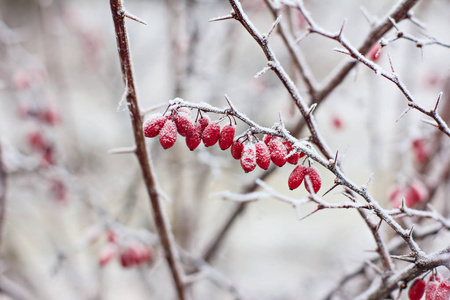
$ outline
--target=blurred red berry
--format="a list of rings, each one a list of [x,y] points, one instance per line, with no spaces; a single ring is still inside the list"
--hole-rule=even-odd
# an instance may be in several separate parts
[[[419,278],[414,280],[409,289],[408,294],[409,300],[420,300],[424,294],[425,292],[426,282],[423,280]]]

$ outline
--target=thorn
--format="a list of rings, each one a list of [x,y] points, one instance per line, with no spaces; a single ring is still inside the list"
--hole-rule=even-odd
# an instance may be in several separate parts
[[[330,189],[325,192],[322,196],[323,197],[326,195],[338,186],[341,185],[339,183],[335,183]]]
[[[299,221],[301,221],[306,218],[312,215],[320,210],[320,208],[317,208],[317,209],[304,216],[299,219]]]
[[[410,231],[409,229],[409,235],[408,233],[409,238],[413,239],[412,238],[413,231],[415,227],[415,225],[414,223],[411,227]]]
[[[412,256],[400,255],[392,255],[391,253],[390,257],[403,261],[410,262],[414,262],[416,261],[415,258],[411,257]]]
[[[278,24],[280,23],[282,16],[283,15],[279,15],[275,21],[273,23],[270,29],[266,35],[266,39],[268,39],[275,29]]]
[[[432,126],[435,126],[433,127],[439,128],[439,125],[434,123],[433,122],[428,120],[422,119],[421,121]]]
[[[347,18],[344,18],[344,19],[339,32],[338,37],[341,37],[345,26],[347,22]]]
[[[233,13],[232,11],[229,15],[213,18],[209,20],[209,22],[213,22],[225,20],[234,19],[235,17],[234,11]]]
[[[136,151],[136,147],[135,145],[130,147],[125,147],[110,149],[108,152],[108,154],[122,154],[135,153]]]
[[[348,55],[350,55],[350,54],[347,50],[339,48],[333,48],[334,51],[340,53]]]
[[[397,122],[401,120],[412,108],[413,107],[407,107],[401,114],[396,121]]]
[[[255,75],[254,74],[254,79],[256,79],[260,77],[260,76],[264,74],[269,70],[272,68],[268,66],[269,67],[265,67]]]
[[[294,44],[298,44],[308,36],[310,35],[308,34],[312,33],[308,30],[308,31],[299,37],[294,41]]]
[[[381,218],[375,229],[376,232],[378,232],[382,224],[382,220]]]
[[[438,99],[437,100],[434,108],[433,111],[437,113],[437,111],[441,98],[443,94],[443,92],[441,91],[438,96]]]
[[[311,115],[317,106],[317,103],[313,103],[310,107],[308,111],[308,115]]]
[[[388,52],[388,58],[391,69],[391,71],[394,73],[396,80],[397,78],[396,74],[395,76],[395,71],[392,61],[390,54]]]
[[[398,32],[399,31],[400,31],[397,25],[395,20],[392,18],[390,17],[388,18],[390,22],[391,22]]]
[[[144,25],[147,25],[147,23],[141,19],[136,16],[125,11],[125,12],[124,16],[128,18]]]

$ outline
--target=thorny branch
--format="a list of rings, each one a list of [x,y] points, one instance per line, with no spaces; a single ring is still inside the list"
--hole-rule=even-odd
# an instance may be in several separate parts
[[[330,152],[317,131],[314,122],[311,118],[311,109],[307,109],[295,86],[279,63],[268,44],[268,36],[260,34],[245,14],[239,1],[229,0],[234,12],[230,15],[239,21],[261,47],[268,60],[268,65],[277,75],[290,94],[304,118],[311,133],[311,139],[323,154],[327,157],[329,161],[325,162],[323,158],[311,157],[315,160],[331,171],[336,175],[336,183],[343,185],[362,197],[371,205],[374,211],[380,219],[386,222],[408,245],[415,260],[423,260],[426,256],[412,238],[412,228],[408,230],[403,229],[396,221],[379,206],[378,202],[373,199],[367,191],[367,186],[358,187],[349,181],[342,172],[337,164],[332,162]],[[320,29],[308,16],[300,2],[297,6],[309,24],[311,33],[317,33],[326,37],[336,40],[343,45],[349,55],[367,65],[377,73],[395,83],[405,96],[410,103],[415,103],[411,95],[402,82],[398,79],[398,75],[392,69],[392,75],[380,69],[377,65],[366,59],[361,53],[346,42],[342,35],[345,23],[337,35],[329,34]],[[428,115],[434,119],[441,130],[448,135],[448,127],[437,114],[436,110],[428,113],[422,108],[414,105],[414,108]],[[285,139],[294,144],[296,140],[292,138],[284,127],[278,129]],[[385,260],[383,264],[387,270],[392,271],[393,265],[390,260]],[[378,245],[384,245],[374,226],[375,237]],[[388,252],[384,249],[378,249],[382,257],[387,258]],[[383,282],[388,283],[396,274],[384,278]],[[398,7],[402,7],[402,2]],[[390,291],[398,287],[393,287]],[[412,6],[415,1],[411,2]]]
[[[357,65],[357,61],[346,62],[331,73],[330,77],[325,82],[319,86],[315,83],[314,79],[307,65],[298,49],[295,49],[292,39],[288,38],[282,22],[278,25],[278,29],[291,55],[294,62],[301,73],[301,75],[307,86],[312,101],[317,104],[321,103],[343,81],[353,68]],[[375,24],[360,47],[358,48],[358,52],[366,54],[372,46],[378,40],[393,27],[392,19],[398,22],[406,18],[411,19],[410,10],[419,0],[403,0],[398,3],[382,20]],[[204,257],[208,261],[212,258],[215,252],[218,248],[228,230],[240,214],[245,211],[246,203],[239,203],[229,214],[226,220],[207,247]],[[304,119],[300,118],[296,125],[293,126],[292,135],[298,136],[306,124]],[[272,13],[274,18],[278,18],[278,10],[271,1],[265,1]],[[254,181],[253,183],[244,188],[242,192],[247,193],[254,191],[257,187]],[[263,180],[271,175],[276,170],[275,166],[264,172],[261,178]],[[224,17],[213,19],[210,21],[226,20],[235,18],[235,14],[233,13]]]
[[[337,49],[337,51],[350,56],[363,64],[375,72],[375,74],[380,75],[395,84],[405,97],[407,99],[409,107],[417,110],[434,120],[437,124],[432,124],[448,136],[450,137],[450,130],[447,124],[439,115],[437,111],[438,109],[438,102],[442,95],[440,95],[434,108],[430,110],[428,110],[417,103],[412,95],[406,87],[404,83],[400,80],[399,76],[395,71],[391,60],[390,60],[392,72],[387,72],[378,65],[368,59],[348,42],[343,35],[343,26],[337,34],[327,32],[319,27],[310,16],[304,7],[302,2],[298,1],[297,7],[306,20],[310,27],[309,30],[310,33],[315,33],[322,36],[336,41],[343,46],[346,50]]]
[[[134,76],[125,21],[125,17],[130,16],[125,11],[121,0],[110,0],[111,9],[115,30],[119,54],[121,68],[126,89],[126,99],[130,113],[133,130],[136,146],[136,155],[138,159],[153,210],[155,222],[164,252],[174,280],[179,299],[186,299],[186,293],[183,278],[184,274],[179,261],[174,239],[171,232],[170,225],[160,199],[157,189],[154,175],[147,151],[142,128],[142,119],[140,110],[138,104],[134,80]]]

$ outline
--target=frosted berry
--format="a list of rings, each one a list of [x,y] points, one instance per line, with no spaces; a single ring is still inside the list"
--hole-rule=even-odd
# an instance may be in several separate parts
[[[150,138],[156,137],[160,132],[167,120],[167,118],[161,114],[160,113],[156,113],[156,114],[151,115],[145,122],[143,126],[144,136]]]
[[[274,138],[268,144],[270,155],[272,161],[275,165],[280,167],[284,165],[287,161],[286,157],[287,155],[287,151],[281,140],[282,139]]]
[[[321,186],[321,179],[320,175],[318,171],[315,167],[310,167],[305,170],[305,179],[307,175],[311,183],[314,193],[316,193],[320,190]],[[305,182],[305,187],[310,194],[311,192],[308,185],[306,179]]]
[[[231,145],[232,145],[235,133],[235,125],[225,125],[222,129],[220,133],[219,142],[219,147],[223,150],[229,149]]]
[[[206,127],[210,124],[210,118],[206,115],[199,118],[197,122],[201,124],[201,127],[202,133]]]
[[[177,110],[178,113],[187,114],[185,115],[191,116],[191,110],[189,108],[185,107],[179,107]]]
[[[300,154],[299,152],[295,152],[287,158],[287,162],[291,164],[296,165],[298,162],[300,158]],[[288,155],[293,151],[293,145],[289,142],[285,140],[284,139],[283,143],[286,148]]]
[[[236,138],[232,143],[230,151],[233,158],[237,160],[241,158],[242,152],[244,148],[244,144],[239,142]]]
[[[439,285],[435,294],[435,300],[446,300],[450,299],[450,281],[448,280],[443,280],[445,281],[441,281]]]
[[[201,124],[197,122],[197,123],[194,124],[194,128],[192,134],[188,136],[186,136],[186,144],[188,148],[192,151],[198,147],[201,142],[201,134],[202,136],[201,128]]]
[[[266,144],[262,141],[255,143],[256,157],[256,162],[258,166],[262,169],[267,170],[270,165],[270,155],[269,150]]]
[[[425,281],[419,278],[415,280],[414,280],[412,284],[409,289],[408,294],[409,300],[420,300],[424,294],[426,285]]]
[[[216,123],[211,123],[207,125],[202,134],[202,138],[203,142],[206,147],[212,146],[218,142],[220,135],[220,126]]]
[[[129,248],[125,248],[120,254],[120,262],[123,268],[129,268],[135,265],[134,255],[133,253],[134,251]]]
[[[191,135],[192,135],[194,128],[194,124],[191,118],[188,114],[181,112],[179,112],[179,113],[175,115],[173,119],[176,125],[178,133],[182,136],[185,137]]]
[[[177,128],[175,124],[172,120],[167,120],[160,132],[160,136],[159,138],[161,146],[165,149],[167,149],[171,147],[175,144],[177,136]]]
[[[306,167],[302,165],[298,165],[291,173],[289,177],[288,182],[289,189],[293,190],[299,187],[304,179],[307,168],[308,167]]]
[[[265,134],[263,138],[263,142],[267,145],[272,139],[274,137],[271,135]]]
[[[242,149],[242,154],[240,160],[241,166],[242,168],[246,173],[254,170],[256,166],[256,152],[255,145],[250,143],[245,145],[243,151]]]
[[[425,293],[425,299],[428,300],[436,300],[436,296],[438,288],[440,284],[440,282],[438,281],[429,281],[426,286]]]

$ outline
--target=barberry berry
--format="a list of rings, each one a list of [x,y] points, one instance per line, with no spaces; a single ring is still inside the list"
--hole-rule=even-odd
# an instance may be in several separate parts
[[[205,146],[208,147],[213,145],[216,144],[219,139],[220,135],[220,127],[217,123],[211,122],[213,123],[208,124],[204,130],[202,134],[202,139]]]
[[[415,279],[409,289],[408,294],[409,300],[420,300],[425,292],[426,282],[423,280],[419,278]]]
[[[243,170],[247,173],[252,171],[255,169],[256,165],[256,154],[255,145],[251,143],[249,143],[245,145],[243,151],[242,149],[242,154],[240,160],[241,166]]]
[[[289,142],[285,140],[283,140],[283,143],[286,148],[287,154],[288,152],[289,157],[287,157],[287,162],[291,164],[296,165],[298,162],[300,158],[300,153],[296,151],[296,152],[291,154],[291,153],[293,150],[293,145]]]
[[[302,165],[297,165],[291,173],[288,179],[288,185],[290,190],[293,190],[299,187],[304,179],[307,168],[306,167]]]
[[[266,145],[272,140],[273,136],[271,135],[265,134],[263,138],[263,140]]]
[[[287,155],[287,151],[280,138],[274,138],[268,143],[268,147],[270,154],[270,156],[272,161],[275,165],[280,167],[284,165],[287,161],[286,157]]]
[[[257,164],[260,168],[265,170],[269,168],[270,164],[270,155],[269,150],[267,146],[263,141],[260,141],[255,144],[256,158],[256,162]]]
[[[220,133],[219,142],[219,147],[223,150],[229,149],[231,145],[232,145],[235,133],[235,125],[230,125],[226,124],[222,129]]]
[[[320,190],[321,186],[321,179],[320,175],[318,171],[315,167],[308,167],[305,171],[305,187],[308,192],[311,193],[311,190],[310,190],[307,178],[309,178],[309,180],[312,186],[314,193],[316,193]]]
[[[203,115],[200,119],[199,118],[197,122],[201,124],[201,125],[202,133],[206,127],[210,124],[210,119],[206,114],[204,117]]]
[[[167,120],[162,128],[160,132],[160,136],[159,138],[161,146],[165,149],[167,149],[171,147],[175,144],[177,136],[177,128],[175,124],[172,120]]]
[[[193,131],[191,135],[186,136],[186,144],[188,148],[192,151],[198,147],[201,142],[201,134],[202,136],[201,129],[201,124],[197,122],[195,124],[194,122],[194,127]]]
[[[175,115],[173,119],[176,125],[178,133],[182,136],[184,137],[188,136],[192,134],[194,129],[194,124],[192,119],[191,116],[183,112],[180,112],[180,108],[177,114]]]
[[[150,138],[156,137],[158,135],[168,119],[160,113],[157,113],[152,115],[145,121],[143,126],[144,136]]]
[[[236,139],[232,143],[230,151],[233,158],[237,160],[241,158],[242,152],[244,148],[244,144],[240,142]]]

